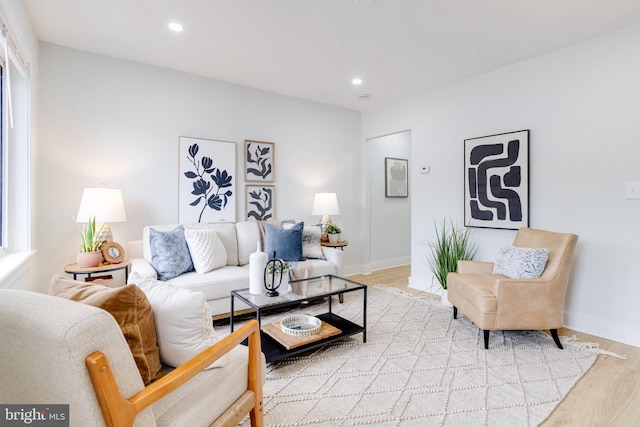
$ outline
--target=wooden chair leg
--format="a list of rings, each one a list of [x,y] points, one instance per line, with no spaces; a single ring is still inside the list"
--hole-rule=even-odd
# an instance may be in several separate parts
[[[488,349],[489,339],[489,330],[483,330],[484,342],[484,348],[487,349]]]
[[[558,334],[558,330],[556,329],[551,329],[550,332],[553,339],[559,349],[563,349],[563,347],[560,341]]]
[[[457,307],[453,306],[453,319],[457,319]]]

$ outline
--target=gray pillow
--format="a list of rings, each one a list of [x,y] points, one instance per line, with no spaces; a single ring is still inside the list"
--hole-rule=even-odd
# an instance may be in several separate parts
[[[184,229],[182,224],[171,231],[165,232],[159,231],[153,228],[149,228],[150,236],[150,247],[152,260],[152,264],[158,275],[158,279],[164,281],[172,279],[184,273],[189,272],[194,270],[194,268],[187,243],[185,238]]]
[[[537,278],[541,276],[548,260],[549,253],[548,249],[541,248],[537,249],[532,248],[510,247],[504,247],[499,250],[498,256],[494,264],[494,274],[501,274],[511,278],[524,279],[533,278]]]
[[[309,259],[325,259],[321,244],[322,229],[320,225],[306,225],[303,227],[302,242],[302,257]],[[283,223],[282,226],[283,229],[291,229],[295,224]]]

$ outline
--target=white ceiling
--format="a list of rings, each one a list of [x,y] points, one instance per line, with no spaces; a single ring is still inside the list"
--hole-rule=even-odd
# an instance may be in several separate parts
[[[640,22],[640,0],[209,0],[208,0],[23,0],[39,40],[87,51],[183,71],[272,92],[363,111],[412,95],[423,92]],[[180,35],[167,30],[169,21],[181,22],[185,29]],[[362,77],[363,83],[359,88],[350,84],[353,77]],[[364,93],[371,95],[368,101],[358,99]]]

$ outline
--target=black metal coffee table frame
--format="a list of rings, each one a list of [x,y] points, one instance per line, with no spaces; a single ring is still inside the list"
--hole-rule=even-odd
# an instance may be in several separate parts
[[[276,297],[268,297],[261,295],[253,295],[249,293],[248,288],[231,291],[230,331],[234,331],[235,316],[234,309],[235,297],[255,310],[260,327],[262,316],[269,311],[299,306],[302,304],[326,298],[329,312],[315,316],[323,321],[341,330],[339,334],[323,339],[289,350],[284,347],[263,330],[261,335],[262,343],[262,350],[268,363],[274,362],[286,357],[309,351],[339,340],[345,337],[362,333],[363,343],[366,343],[367,286],[338,276],[330,275],[314,277],[291,282],[293,288],[306,281],[312,292],[307,295],[302,295],[290,293]],[[363,291],[363,317],[361,326],[332,312],[332,296],[357,291]]]

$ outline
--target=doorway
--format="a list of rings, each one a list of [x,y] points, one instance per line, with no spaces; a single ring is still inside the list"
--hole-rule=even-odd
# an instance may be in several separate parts
[[[411,131],[407,130],[393,134],[367,139],[367,145],[369,169],[369,193],[370,219],[369,223],[370,249],[370,263],[372,271],[396,266],[409,264],[411,257],[411,161]],[[408,183],[408,197],[388,197],[387,193],[386,168],[386,158],[407,160],[406,165],[406,176]]]

